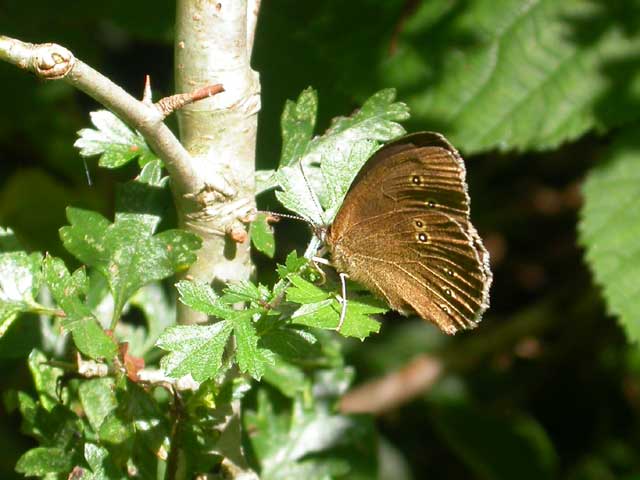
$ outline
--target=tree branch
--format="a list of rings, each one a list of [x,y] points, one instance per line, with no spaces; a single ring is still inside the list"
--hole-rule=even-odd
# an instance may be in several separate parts
[[[9,62],[46,80],[62,80],[84,92],[117,115],[126,123],[140,132],[153,150],[164,163],[171,178],[174,195],[180,197],[187,193],[197,191],[204,186],[198,176],[192,158],[169,129],[163,122],[164,117],[156,107],[136,99],[106,77],[75,57],[69,50],[59,45],[50,43],[40,44],[33,44],[0,35],[0,59]],[[209,180],[209,185],[220,191],[229,192],[227,185],[214,178]]]

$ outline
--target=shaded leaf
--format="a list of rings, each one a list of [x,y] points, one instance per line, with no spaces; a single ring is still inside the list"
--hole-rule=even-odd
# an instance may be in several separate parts
[[[629,130],[618,137],[617,141],[611,148],[604,162],[590,172],[583,187],[585,201],[581,213],[581,220],[579,228],[581,242],[586,248],[586,258],[593,272],[596,281],[602,288],[609,311],[618,317],[631,341],[637,342],[640,338],[640,305],[638,295],[640,291],[640,245],[638,241],[640,233],[640,144],[637,140],[636,128]]]
[[[264,213],[258,213],[255,220],[251,221],[250,232],[250,237],[255,248],[270,258],[273,258],[275,251],[275,241],[273,227],[268,223],[267,219],[269,215]]]
[[[106,277],[115,302],[114,317],[119,318],[125,303],[140,287],[154,280],[160,280],[186,268],[197,259],[195,253],[201,246],[201,239],[192,233],[180,230],[168,230],[153,236],[145,223],[132,218],[117,219],[115,223],[111,223],[98,213],[74,208],[67,208],[67,215],[71,225],[60,229],[60,235],[66,248],[82,262],[95,268]]]
[[[20,457],[15,467],[17,472],[30,476],[42,476],[51,473],[67,473],[72,469],[73,465],[72,460],[64,450],[60,448],[46,447],[37,447],[28,451]]]
[[[71,332],[76,346],[80,352],[92,358],[113,358],[117,352],[117,347],[113,339],[107,335],[93,314],[91,309],[83,299],[87,294],[89,286],[84,270],[80,269],[70,275],[62,260],[47,255],[43,263],[43,273],[45,281],[53,297],[66,315],[62,322],[63,327]]]

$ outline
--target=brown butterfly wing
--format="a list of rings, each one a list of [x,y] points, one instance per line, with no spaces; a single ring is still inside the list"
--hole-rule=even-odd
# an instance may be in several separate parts
[[[327,239],[335,266],[386,299],[392,308],[405,313],[416,312],[422,317],[432,321],[447,333],[474,326],[488,306],[488,291],[491,281],[487,253],[475,229],[469,221],[469,199],[466,189],[464,164],[457,152],[440,134],[423,133],[410,136],[383,147],[365,165],[354,181],[329,231]]]

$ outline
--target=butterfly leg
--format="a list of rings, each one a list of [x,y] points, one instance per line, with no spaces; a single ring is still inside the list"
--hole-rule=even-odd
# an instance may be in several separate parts
[[[341,307],[342,305],[339,322],[335,330],[339,332],[344,322],[346,315],[347,308],[346,287],[346,279],[349,276],[345,273],[339,273],[341,284],[342,292],[342,296],[340,299]]]
[[[321,280],[319,284],[322,285],[327,282],[326,281],[326,275],[324,271],[320,266],[320,264],[329,265],[330,265],[329,261],[327,259],[320,257],[315,256],[311,259],[313,265],[321,277]]]

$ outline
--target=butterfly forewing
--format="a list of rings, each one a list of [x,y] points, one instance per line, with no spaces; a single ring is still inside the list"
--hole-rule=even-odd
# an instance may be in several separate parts
[[[447,333],[474,326],[488,305],[488,292],[491,279],[487,253],[475,229],[469,221],[469,199],[466,188],[464,165],[456,150],[439,134],[424,133],[409,136],[382,148],[365,165],[354,181],[327,235],[327,239],[335,266],[386,299],[391,307],[402,312],[416,312],[422,317],[432,321]]]

